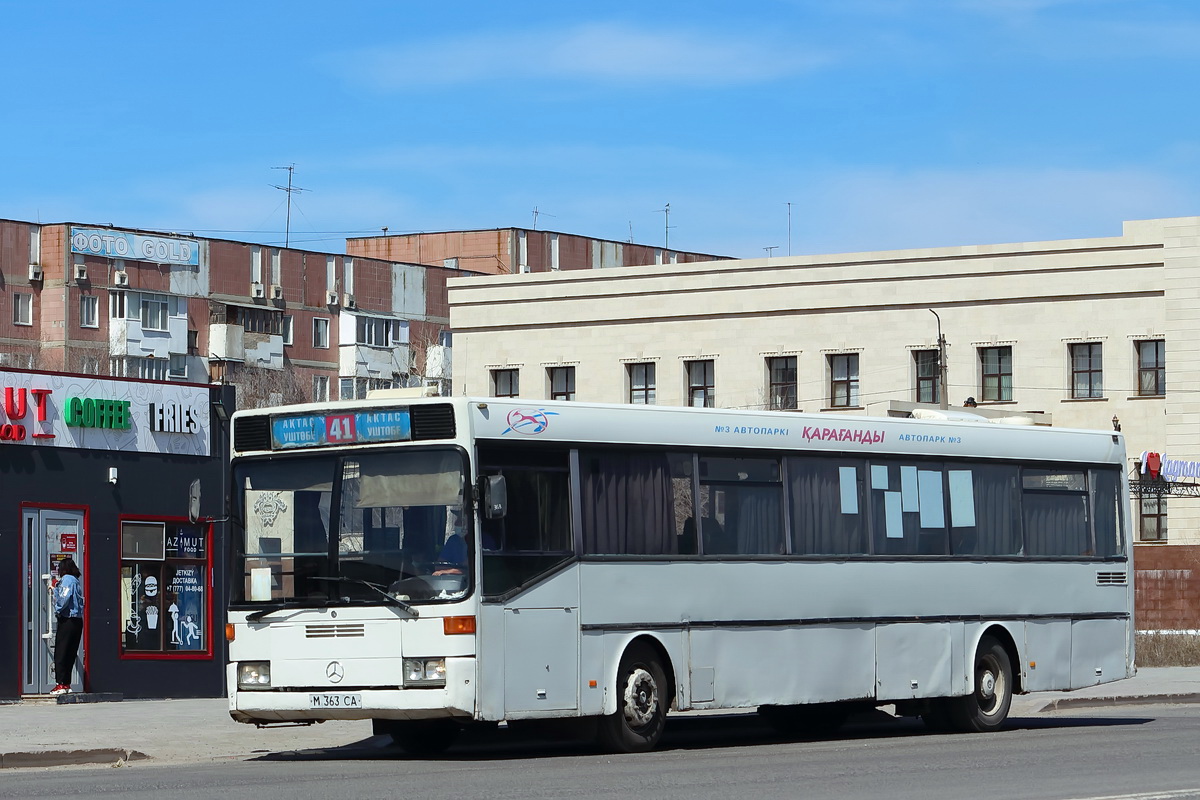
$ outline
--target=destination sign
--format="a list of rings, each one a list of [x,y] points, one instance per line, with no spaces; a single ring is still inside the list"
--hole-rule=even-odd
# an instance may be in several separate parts
[[[272,449],[285,449],[353,444],[404,441],[411,439],[411,428],[409,412],[406,408],[331,414],[308,414],[273,417],[271,421]]]

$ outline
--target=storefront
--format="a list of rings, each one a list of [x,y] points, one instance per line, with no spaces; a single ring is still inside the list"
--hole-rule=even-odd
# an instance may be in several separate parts
[[[0,576],[0,700],[45,693],[53,686],[54,619],[50,586],[57,580],[56,565],[69,556],[80,566],[86,600],[83,640],[75,673],[74,691],[114,692],[130,698],[220,696],[224,690],[224,644],[222,610],[225,593],[224,530],[228,418],[234,407],[233,388],[0,369]],[[189,489],[196,478],[203,487],[199,521],[189,522]]]

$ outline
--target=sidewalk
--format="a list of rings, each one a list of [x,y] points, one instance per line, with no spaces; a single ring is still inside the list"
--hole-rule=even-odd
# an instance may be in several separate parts
[[[370,721],[333,721],[305,727],[258,728],[230,720],[225,698],[165,700],[127,700],[120,702],[57,704],[49,702],[26,702],[0,706],[0,767],[46,767],[73,764],[109,764],[150,758],[159,763],[232,759],[297,750],[337,748],[366,741],[372,737]],[[1143,669],[1132,679],[1070,692],[1045,692],[1015,697],[1010,716],[1021,717],[1062,710],[1125,704],[1200,703],[1200,667]]]

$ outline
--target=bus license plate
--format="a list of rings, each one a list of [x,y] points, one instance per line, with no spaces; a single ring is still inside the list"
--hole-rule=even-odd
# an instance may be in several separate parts
[[[344,708],[362,708],[362,693],[311,693],[310,698],[310,708],[317,709]]]

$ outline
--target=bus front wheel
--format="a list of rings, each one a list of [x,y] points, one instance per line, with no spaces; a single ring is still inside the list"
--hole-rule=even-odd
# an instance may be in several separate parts
[[[649,647],[638,645],[628,649],[622,657],[618,671],[617,694],[617,711],[600,719],[598,736],[601,747],[614,752],[641,752],[653,749],[661,738],[665,725],[668,696],[665,673],[655,654]]]
[[[998,640],[990,636],[986,636],[981,639],[975,658],[974,691],[969,695],[950,699],[948,707],[950,721],[955,729],[967,732],[987,732],[999,729],[1007,718],[1013,694],[1013,673],[1008,653]]]

